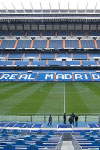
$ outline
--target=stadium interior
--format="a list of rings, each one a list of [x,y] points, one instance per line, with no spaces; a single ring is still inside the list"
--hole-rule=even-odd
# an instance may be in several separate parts
[[[85,82],[83,81],[89,82],[100,81],[100,9],[98,9],[98,5],[96,4],[95,8],[88,9],[88,5],[86,3],[86,8],[82,9],[78,8],[74,9],[66,9],[60,8],[60,3],[58,3],[59,8],[53,10],[49,2],[49,9],[44,9],[40,1],[40,9],[33,9],[32,3],[30,3],[31,9],[26,9],[24,4],[21,3],[22,8],[20,9],[15,8],[14,4],[12,4],[13,9],[6,8],[4,3],[2,3],[4,8],[2,10],[0,7],[0,81],[9,82],[15,82],[19,81],[24,82],[59,82]],[[24,122],[16,121],[18,122],[8,122],[5,120],[0,122],[0,150],[46,150],[69,150],[100,150],[100,123],[88,123],[88,127],[82,127],[76,128],[71,125],[67,124],[59,124],[56,128],[50,127],[50,128],[45,125],[45,129],[42,123]],[[68,144],[70,140],[73,144]],[[64,149],[62,148],[64,144]],[[45,115],[44,118],[45,121]],[[59,121],[59,115],[58,118]]]
[[[33,73],[34,78],[33,81],[46,81],[45,77],[46,73],[53,73],[53,78],[47,77],[47,81],[61,81],[100,81],[99,70],[99,61],[100,55],[99,51],[100,47],[100,41],[99,36],[100,32],[99,30],[100,26],[97,21],[93,24],[76,22],[73,24],[73,22],[66,24],[66,20],[62,22],[53,21],[51,25],[48,21],[44,21],[44,23],[38,22],[37,24],[29,23],[23,24],[18,22],[19,24],[11,22],[10,24],[5,23],[1,23],[0,39],[1,37],[0,44],[0,69],[1,76],[0,81],[9,81],[9,78],[9,77],[13,78],[10,81],[17,81],[17,77],[19,79],[22,73]],[[12,75],[10,74],[7,79],[2,73],[19,73],[15,78],[10,76]],[[67,73],[69,77],[63,78],[64,72]],[[28,79],[24,79],[23,75],[21,81],[28,81]],[[80,76],[75,75],[75,73],[80,73]],[[56,74],[61,75],[56,78]],[[67,14],[65,18],[69,15]]]

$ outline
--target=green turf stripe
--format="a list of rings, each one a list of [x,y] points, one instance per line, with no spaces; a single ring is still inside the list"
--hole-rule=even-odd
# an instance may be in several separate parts
[[[45,85],[45,83],[30,83],[30,86],[26,87],[28,88],[23,89],[19,92],[14,95],[15,96],[17,97],[14,99],[14,102],[11,102],[13,106],[13,107],[10,108],[9,111],[10,114],[17,113],[32,113],[36,112],[36,108],[39,108],[39,106],[36,106],[35,102],[37,102],[37,96],[41,96],[39,94],[39,92],[43,85]],[[37,90],[37,94],[35,96],[35,94]],[[39,98],[38,101],[40,101]],[[35,111],[34,109],[35,107]]]
[[[93,84],[91,83],[86,83],[88,84],[84,83],[84,85],[86,85],[90,90],[94,91],[92,92],[94,93],[100,97],[100,83],[97,82]]]
[[[23,99],[21,99],[20,95],[19,98],[19,103],[17,103],[17,104],[10,112],[10,113],[14,113],[12,112],[17,113],[36,113],[38,110],[40,106],[44,100],[44,98],[45,94],[43,94],[41,89],[47,84],[45,83],[38,83],[34,84],[30,87],[23,91]]]
[[[13,83],[9,82],[0,82],[0,87],[3,87],[1,88],[5,87],[10,86],[16,83],[12,82]]]
[[[83,100],[83,98],[81,94],[82,90],[82,85],[79,85],[82,83],[76,83],[72,82],[74,83],[66,83],[66,112],[69,113],[73,113],[71,112],[78,113],[83,113],[84,111],[84,113],[88,112],[87,106],[86,105]]]
[[[57,82],[49,83],[23,82],[16,82],[10,83],[12,82],[6,83],[2,82],[1,84],[0,82],[0,113],[6,113],[10,114],[21,113],[50,113],[63,113],[64,109],[64,83]],[[100,113],[100,83],[91,82],[91,83],[85,82],[87,83],[81,82],[73,82],[67,83],[69,82],[65,83],[66,87],[66,113],[73,113],[71,112],[80,113]]]
[[[0,113],[5,112],[6,113],[10,112],[8,111],[11,110],[14,106],[15,108],[15,104],[16,106],[19,101],[20,103],[22,99],[23,101],[23,97],[25,97],[28,91],[27,90],[28,88],[32,88],[30,87],[34,85],[37,83],[20,83],[22,84],[18,84],[16,85],[21,85],[15,88],[10,90],[4,94],[0,94]]]
[[[27,86],[31,84],[26,82],[27,83],[17,82],[12,84],[11,82],[11,85],[7,86],[8,87],[1,88],[0,93],[0,98],[1,96],[0,101],[3,99],[7,98],[12,95],[16,93],[22,89],[27,87]],[[1,98],[2,98],[2,99],[1,100]]]
[[[87,83],[83,83],[85,88],[88,89],[88,92],[83,95],[84,99],[85,102],[87,106],[90,113],[100,113],[100,87],[97,86],[98,84],[99,83],[95,84]]]
[[[33,109],[34,113],[44,113],[45,111],[46,110],[46,106],[44,106],[44,109],[43,107],[44,112],[42,112],[40,111],[43,104],[45,100],[45,98],[48,94],[48,93],[52,88],[55,83],[46,83],[41,87],[43,88],[39,88],[41,89],[37,91],[34,93],[35,94],[31,96],[36,99],[38,99],[34,102]],[[43,84],[42,82],[41,84]],[[32,98],[31,97],[31,99],[32,99]]]
[[[45,95],[46,93],[46,96],[44,100],[44,102],[41,107],[39,111],[39,113],[50,113],[48,114],[53,113],[63,113],[64,109],[64,105],[63,101],[64,97],[64,84],[62,83],[53,83],[52,86],[52,88],[48,89],[49,84],[48,86],[43,89],[42,90]]]
[[[95,86],[100,89],[100,82],[93,82],[94,83],[91,82],[89,83],[92,83],[92,87],[93,85],[97,85]]]
[[[17,82],[13,83],[15,82],[8,84],[1,87],[0,90],[1,97],[3,96],[1,95],[6,95],[8,91],[8,94],[11,90],[12,91],[15,89],[15,90],[19,87],[24,85],[28,83]],[[12,93],[12,92],[11,92],[11,93]]]

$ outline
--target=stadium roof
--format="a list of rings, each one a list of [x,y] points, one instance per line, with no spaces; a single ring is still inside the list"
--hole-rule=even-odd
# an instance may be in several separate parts
[[[2,13],[4,12],[8,12],[9,14],[9,10],[11,10],[15,11],[16,14],[18,11],[19,10],[23,10],[23,13],[26,13],[28,9],[29,10],[32,10],[30,11],[35,12],[35,10],[41,10],[39,11],[44,12],[43,10],[46,10],[50,12],[56,12],[54,11],[58,10],[58,12],[64,11],[68,13],[69,12],[70,14],[71,10],[73,13],[73,10],[77,12],[75,13],[82,12],[82,13],[85,12],[85,13],[90,12],[91,9],[93,13],[99,12],[100,14],[100,0],[0,0],[0,9]]]

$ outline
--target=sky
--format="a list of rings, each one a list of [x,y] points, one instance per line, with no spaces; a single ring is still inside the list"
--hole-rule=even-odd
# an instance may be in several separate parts
[[[51,9],[59,9],[59,3],[60,5],[60,9],[68,9],[68,3],[69,5],[69,9],[86,9],[86,5],[87,7],[87,9],[95,9],[96,6],[96,9],[100,9],[100,0],[0,0],[0,9],[15,9],[13,8],[19,9],[23,9],[24,6],[24,9],[32,9],[33,6],[33,9],[41,9],[41,5],[42,7],[42,9],[50,9],[50,5],[51,5]],[[32,4],[32,8],[31,6]]]

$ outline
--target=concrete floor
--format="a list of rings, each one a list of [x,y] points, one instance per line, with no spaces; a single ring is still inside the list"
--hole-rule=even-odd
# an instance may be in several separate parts
[[[61,150],[74,150],[74,148],[72,144],[72,141],[63,141],[63,146],[62,144]]]

